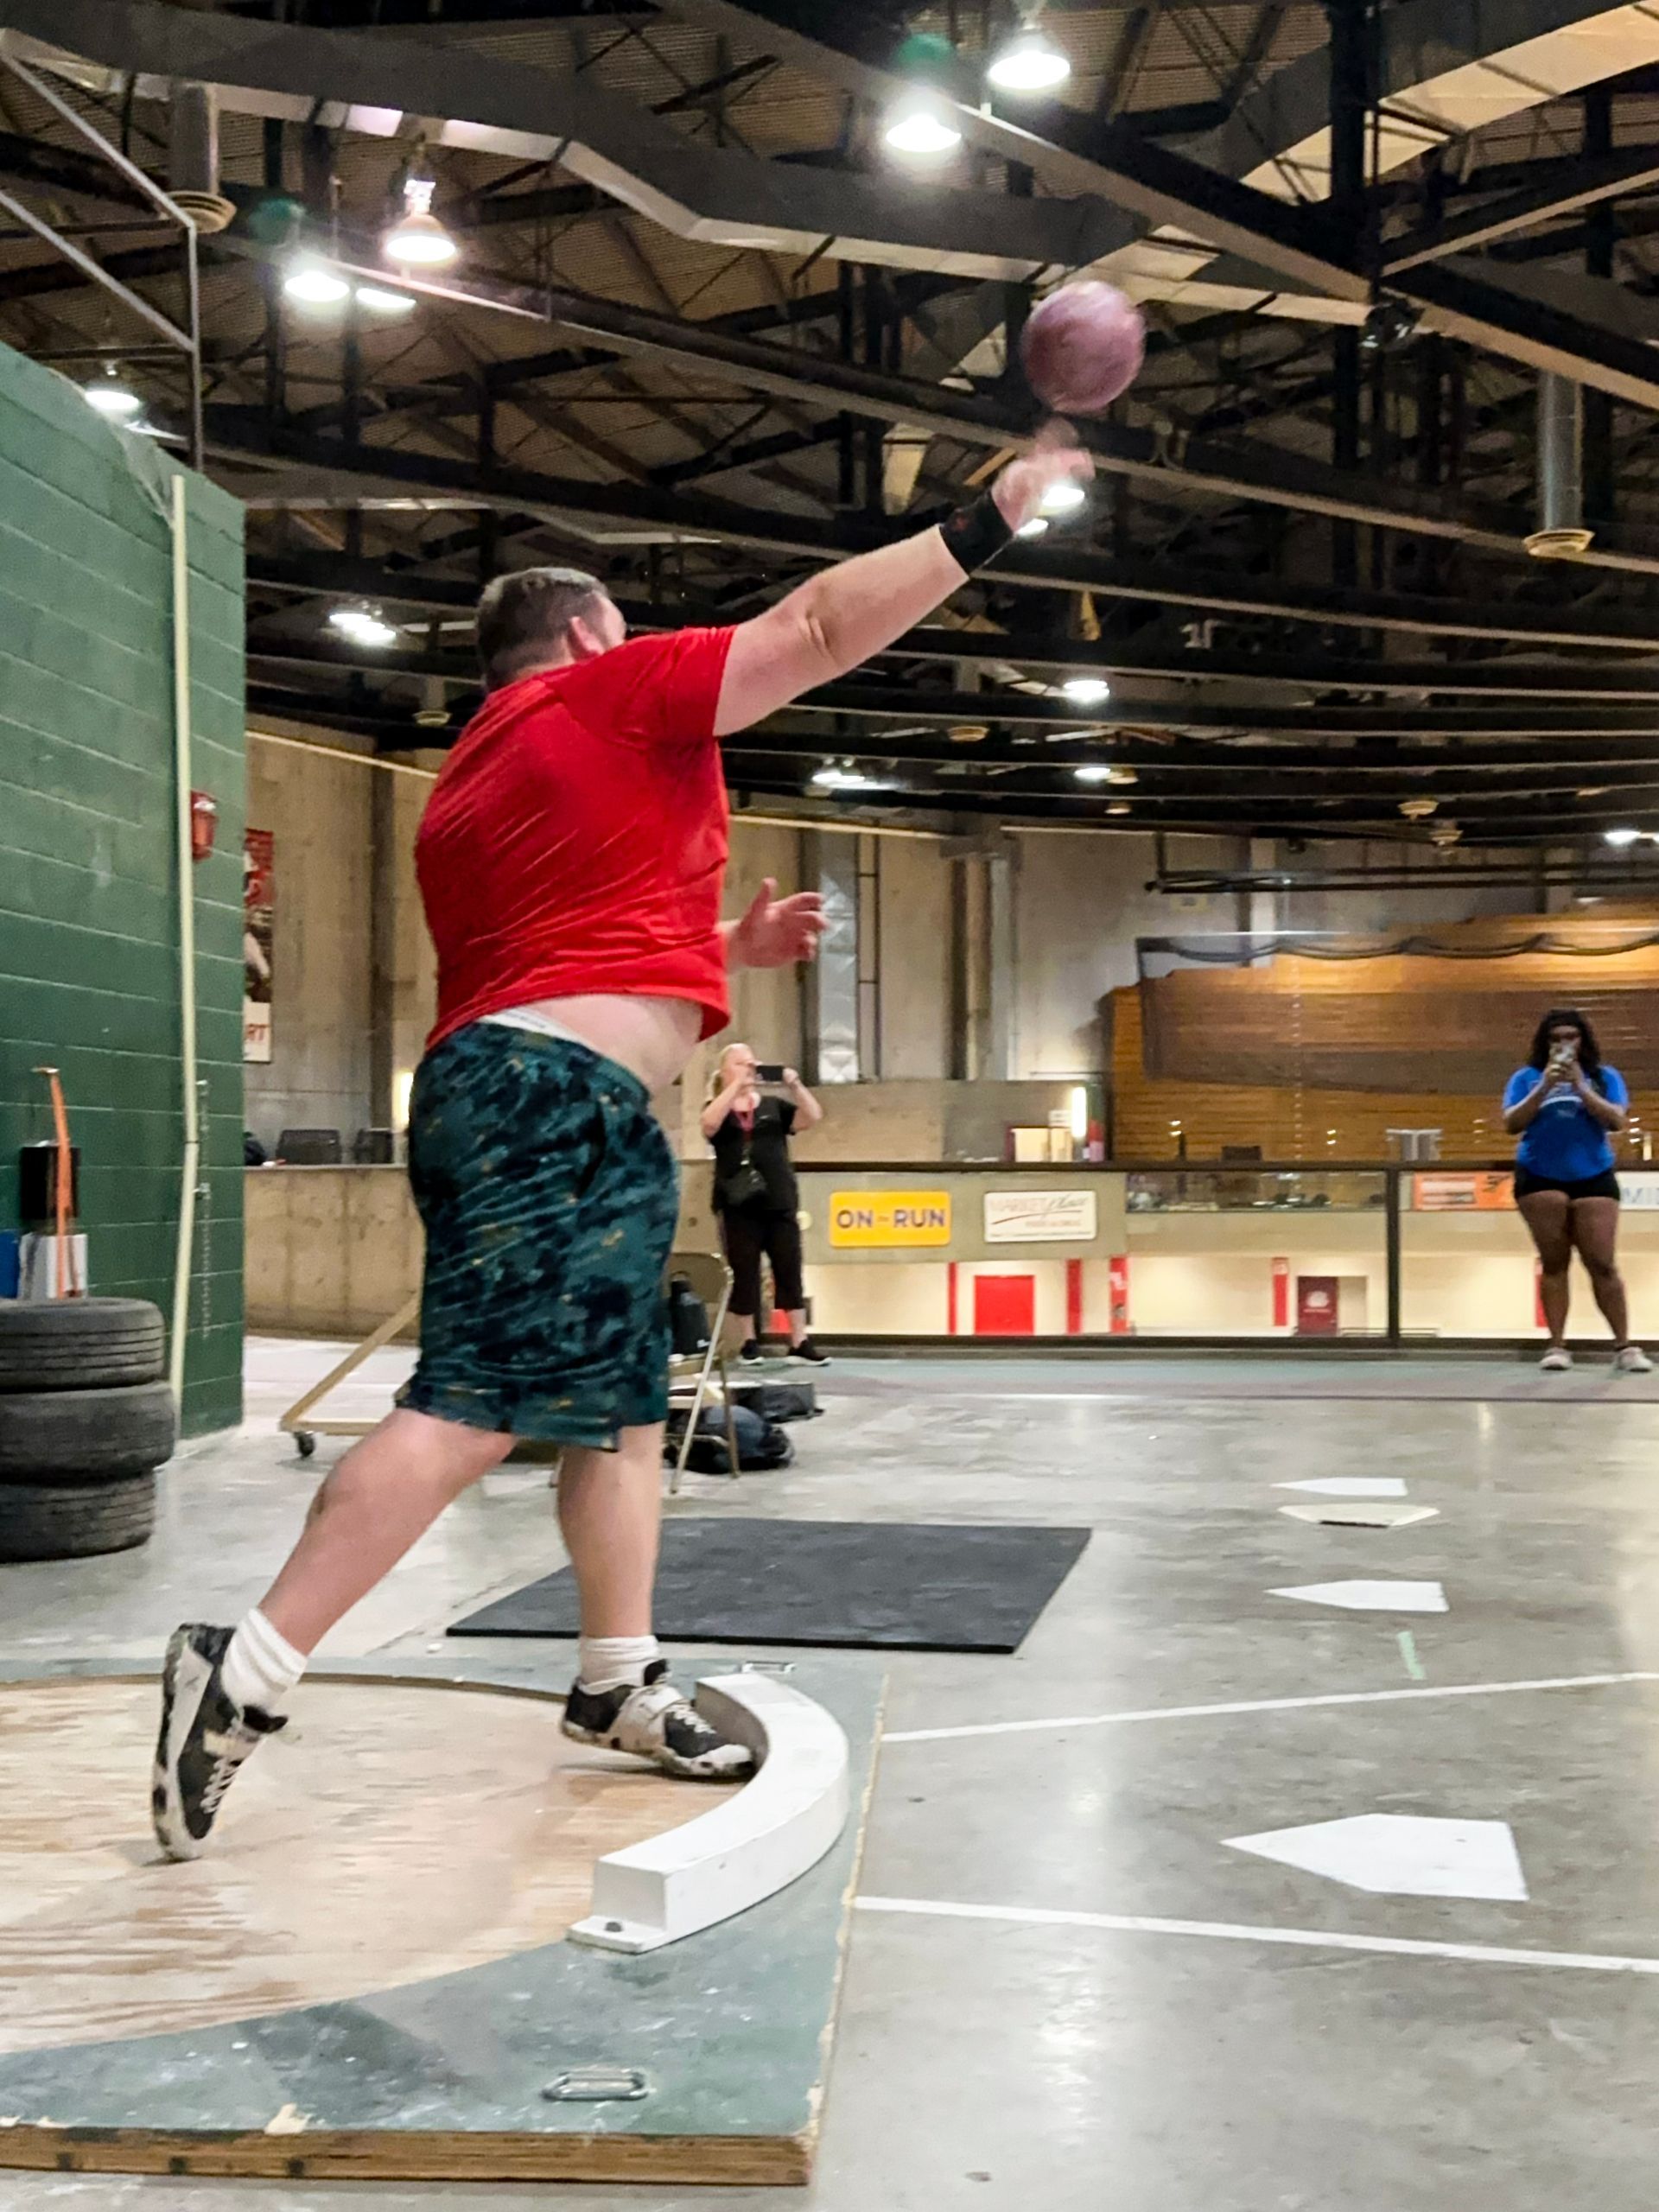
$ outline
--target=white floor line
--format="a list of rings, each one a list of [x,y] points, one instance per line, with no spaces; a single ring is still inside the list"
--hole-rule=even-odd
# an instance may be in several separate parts
[[[1465,1962],[1649,1976],[1659,1975],[1659,1957],[1572,1953],[1285,1928],[1011,1906],[988,1906],[936,1901],[861,1897],[855,1900],[856,1910],[868,1912],[978,1921],[1006,1924],[1083,1928],[1120,1933],[1172,1936],[1285,1947],[1438,1959]]]
[[[1659,1672],[1634,1671],[1570,1677],[1332,1694],[979,1724],[885,1733],[883,1745],[1213,1717],[1222,1717],[1432,1699],[1493,1696],[1526,1693],[1659,1682]]]

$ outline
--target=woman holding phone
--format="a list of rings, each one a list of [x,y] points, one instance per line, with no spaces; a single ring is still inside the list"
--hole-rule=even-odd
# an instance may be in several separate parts
[[[731,1314],[745,1332],[740,1359],[753,1364],[765,1357],[757,1333],[762,1257],[772,1263],[776,1305],[787,1317],[792,1359],[822,1368],[830,1363],[809,1334],[804,1307],[798,1190],[788,1141],[795,1128],[809,1128],[823,1119],[823,1109],[793,1068],[759,1065],[748,1046],[735,1043],[722,1052],[714,1080],[715,1090],[701,1117],[702,1130],[715,1151],[715,1202],[734,1279]]]
[[[1591,1022],[1576,1009],[1556,1009],[1545,1015],[1535,1035],[1529,1060],[1510,1080],[1503,1096],[1503,1126],[1520,1139],[1514,1183],[1515,1198],[1536,1246],[1541,1270],[1541,1294],[1550,1338],[1541,1367],[1550,1373],[1570,1370],[1573,1359],[1564,1341],[1569,1306],[1569,1267],[1576,1248],[1590,1276],[1593,1296],[1614,1337],[1616,1372],[1647,1373],[1652,1363],[1629,1337],[1626,1291],[1615,1258],[1620,1198],[1611,1139],[1625,1128],[1630,1093],[1618,1071],[1604,1062]]]

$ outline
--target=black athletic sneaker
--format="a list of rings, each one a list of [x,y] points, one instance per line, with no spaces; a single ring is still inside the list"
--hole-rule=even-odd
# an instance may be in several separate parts
[[[753,1771],[754,1758],[747,1747],[722,1737],[667,1680],[668,1662],[661,1659],[647,1669],[644,1683],[594,1691],[573,1684],[565,1708],[562,1732],[575,1741],[628,1752],[653,1762],[668,1774],[684,1778],[742,1781]]]
[[[752,1366],[763,1363],[766,1358],[765,1351],[757,1338],[750,1338],[742,1344],[737,1355],[741,1363]]]
[[[831,1363],[830,1356],[817,1345],[812,1337],[809,1334],[792,1348],[789,1356],[791,1361],[819,1368],[826,1367]]]
[[[285,1718],[234,1705],[223,1690],[222,1665],[233,1630],[200,1624],[181,1625],[168,1643],[164,1669],[162,1720],[153,1777],[152,1821],[163,1854],[175,1861],[200,1856],[228,1788],[241,1764],[263,1739],[286,1726]]]

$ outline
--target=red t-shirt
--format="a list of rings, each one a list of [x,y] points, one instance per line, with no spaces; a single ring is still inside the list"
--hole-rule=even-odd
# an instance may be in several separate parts
[[[713,724],[732,631],[719,627],[639,638],[582,664],[529,676],[489,696],[455,745],[439,775],[416,839],[416,871],[438,963],[438,1015],[428,1047],[484,1016],[538,999],[596,993],[682,998],[701,1007],[704,1038],[729,1020],[725,950],[718,928],[728,841],[728,797]]]

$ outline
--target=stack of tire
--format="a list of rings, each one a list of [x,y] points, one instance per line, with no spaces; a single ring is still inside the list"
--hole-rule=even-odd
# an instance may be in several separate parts
[[[154,1529],[157,1468],[171,1457],[177,1440],[172,1392],[165,1381],[164,1324],[156,1306],[137,1300],[87,1298],[38,1301],[0,1300],[0,1562],[73,1558],[131,1548],[145,1542]]]

